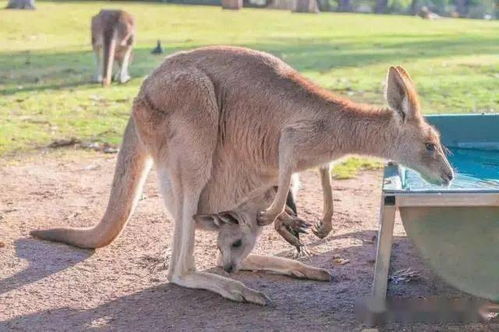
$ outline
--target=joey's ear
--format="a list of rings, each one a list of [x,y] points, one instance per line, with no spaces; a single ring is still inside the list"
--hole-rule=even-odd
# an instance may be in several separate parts
[[[223,211],[223,212],[212,214],[198,214],[193,216],[193,218],[196,222],[196,225],[198,228],[210,231],[217,231],[224,224],[239,224],[239,219],[236,213],[229,211]]]
[[[415,119],[421,117],[419,103],[417,93],[412,80],[406,70],[399,66],[395,67],[391,66],[388,71],[386,82],[385,98],[390,108],[399,114],[404,122],[410,119]]]
[[[193,216],[194,219],[196,223],[197,228],[209,231],[218,231],[222,222],[218,216],[218,214],[198,214]]]
[[[235,212],[231,211],[222,211],[224,212],[220,212],[218,215],[221,220],[226,223],[239,224],[239,217]]]

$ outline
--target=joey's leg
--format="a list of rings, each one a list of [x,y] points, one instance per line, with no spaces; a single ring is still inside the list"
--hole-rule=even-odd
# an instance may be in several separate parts
[[[302,263],[298,261],[279,257],[254,255],[249,255],[241,264],[240,270],[250,270],[255,271],[259,270],[272,272],[304,279],[324,281],[331,281],[331,275],[327,270],[310,266]]]
[[[275,222],[274,226],[277,232],[289,243],[296,248],[296,252],[293,256],[294,259],[312,256],[314,253],[307,248],[301,241],[299,237],[300,233],[307,233],[307,229],[311,226],[302,219],[296,216],[290,208],[287,205],[285,212],[280,215]]]
[[[290,244],[298,248],[302,247],[303,245],[299,238],[299,232],[302,232],[295,229],[290,229],[290,227],[286,225],[286,220],[280,217],[275,221],[274,226],[276,231]]]
[[[324,238],[331,232],[332,228],[333,206],[333,199],[331,179],[330,168],[331,166],[327,165],[320,168],[320,173],[321,181],[323,192],[323,215],[322,220],[318,222],[312,230],[315,235],[320,238]]]

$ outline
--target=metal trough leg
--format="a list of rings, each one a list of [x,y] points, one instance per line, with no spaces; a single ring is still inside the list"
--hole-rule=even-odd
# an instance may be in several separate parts
[[[392,244],[396,209],[394,196],[385,196],[382,201],[380,215],[380,223],[377,244],[377,249],[373,287],[373,306],[379,310],[384,310],[387,288],[388,276]]]

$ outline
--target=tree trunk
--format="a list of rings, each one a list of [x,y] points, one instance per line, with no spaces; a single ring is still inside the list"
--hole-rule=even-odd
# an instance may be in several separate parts
[[[419,1],[417,0],[412,0],[411,3],[410,9],[410,13],[413,15],[416,15],[418,13],[419,9],[418,6],[419,8]]]
[[[296,12],[309,13],[319,13],[319,10],[318,5],[316,0],[296,0],[296,6],[294,11]]]
[[[468,1],[466,0],[456,0],[455,2],[456,10],[459,15],[459,17],[465,17],[467,16],[468,8]]]
[[[9,9],[36,9],[35,6],[35,0],[9,0],[8,4],[6,8]]]
[[[243,0],[222,0],[222,8],[225,9],[238,10],[242,8],[243,6]]]
[[[339,4],[338,11],[345,12],[350,12],[352,10],[352,6],[351,5],[350,0],[339,0]]]
[[[376,3],[375,9],[375,13],[382,14],[382,13],[386,13],[387,11],[388,0],[377,0]]]

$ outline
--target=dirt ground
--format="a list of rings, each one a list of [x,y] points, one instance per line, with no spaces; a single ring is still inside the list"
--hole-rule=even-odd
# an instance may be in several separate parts
[[[268,307],[231,302],[207,291],[186,289],[168,283],[165,276],[173,225],[159,198],[154,172],[149,178],[142,200],[122,235],[111,246],[95,251],[78,249],[69,246],[41,241],[28,237],[29,230],[59,225],[86,226],[96,223],[102,215],[106,205],[115,162],[115,155],[65,151],[25,156],[6,162],[0,169],[0,330],[75,331],[96,329],[142,331],[168,330],[177,331],[207,330],[226,331],[236,330],[297,331],[335,330],[352,331],[362,330],[365,326],[355,318],[354,301],[369,294],[373,274],[377,220],[380,197],[381,172],[364,172],[355,179],[334,182],[335,212],[333,233],[324,240],[317,240],[312,234],[303,238],[317,254],[304,262],[330,270],[334,277],[331,283],[298,280],[270,274],[245,272],[235,273],[233,277],[251,287],[265,292],[273,301]],[[416,281],[389,285],[389,295],[402,297],[438,295],[465,296],[440,281],[421,263],[414,248],[406,237],[401,224],[397,223],[391,271],[412,267],[421,277]],[[309,221],[318,221],[322,207],[320,182],[317,173],[309,170],[302,175],[302,189],[297,200],[300,216]],[[220,269],[214,268],[216,253],[215,234],[198,232],[196,239],[196,262],[199,270],[207,270],[222,274]],[[437,325],[418,325],[408,326],[388,325],[383,330],[432,331],[498,331],[499,324]],[[278,236],[271,226],[266,228],[254,252],[269,255],[289,255],[293,249]]]

